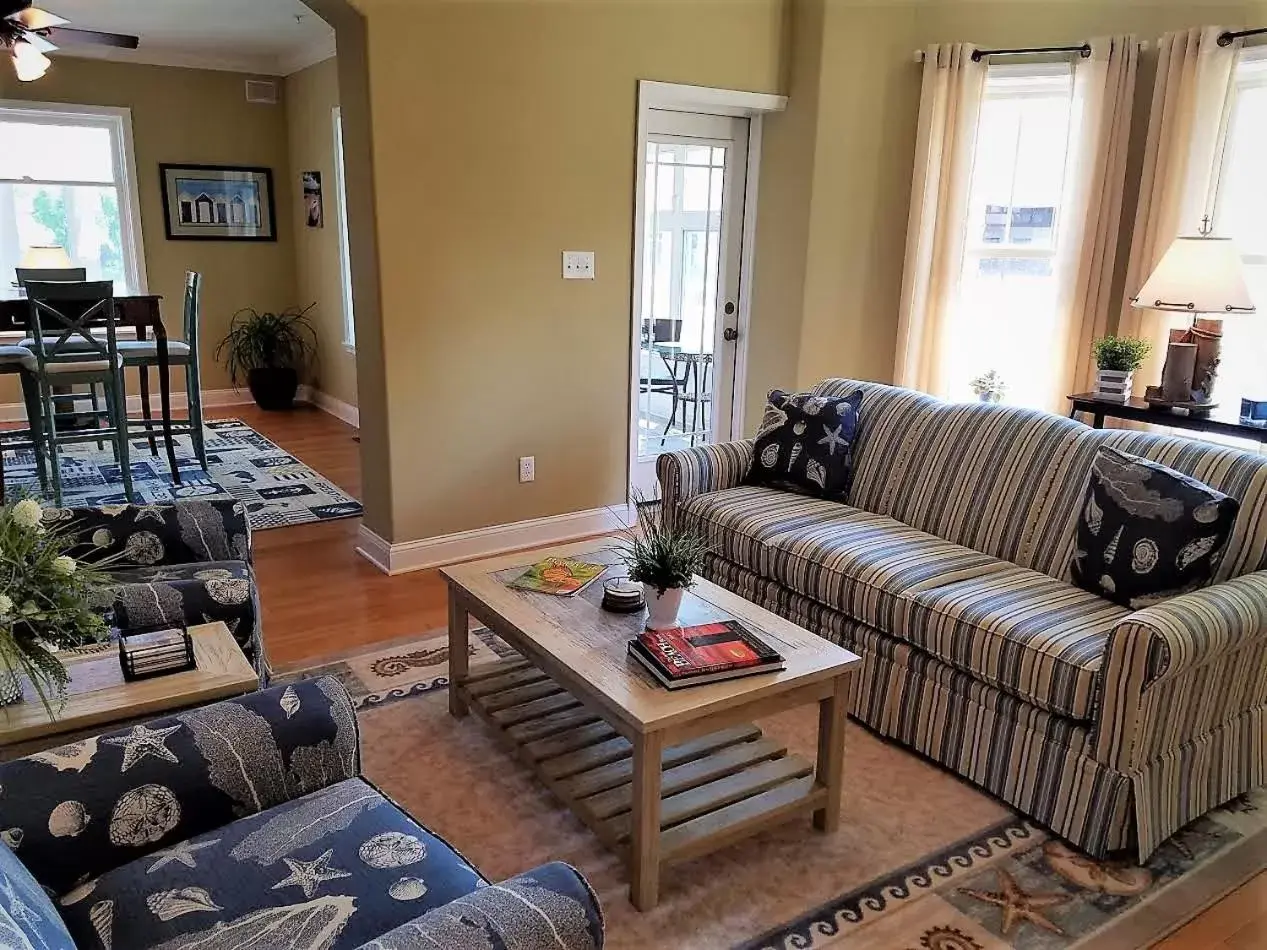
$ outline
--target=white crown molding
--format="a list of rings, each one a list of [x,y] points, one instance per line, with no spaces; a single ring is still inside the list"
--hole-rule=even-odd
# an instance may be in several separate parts
[[[400,543],[390,543],[362,524],[358,530],[357,552],[386,574],[394,575],[476,559],[513,551],[535,548],[609,533],[637,522],[633,507],[623,505],[575,512]]]
[[[95,47],[79,46],[60,49],[52,55],[133,64],[187,68],[240,73],[256,76],[284,77],[336,56],[335,38],[332,32],[329,37],[308,46],[279,55],[244,55],[228,53],[210,53],[146,45],[136,50],[122,50],[109,47]]]
[[[292,51],[277,58],[276,64],[280,75],[288,76],[335,57],[337,53],[335,36],[332,32],[327,38],[301,49]]]

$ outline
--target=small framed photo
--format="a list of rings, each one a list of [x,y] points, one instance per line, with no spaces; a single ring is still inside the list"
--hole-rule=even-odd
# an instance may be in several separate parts
[[[305,220],[308,228],[324,228],[322,177],[320,171],[304,171],[302,175],[302,182],[305,212]]]
[[[160,170],[165,216],[166,235],[169,240],[273,241],[277,239],[271,168],[182,164],[160,164]]]

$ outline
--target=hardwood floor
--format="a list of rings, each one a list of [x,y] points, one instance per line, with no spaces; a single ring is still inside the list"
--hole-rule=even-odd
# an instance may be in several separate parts
[[[359,519],[349,519],[325,524],[264,531],[255,534],[256,560],[264,612],[264,638],[271,658],[278,667],[301,666],[369,644],[394,640],[442,627],[447,622],[445,590],[436,570],[388,578],[353,551]],[[316,409],[303,409],[287,414],[270,414],[246,406],[220,411],[219,416],[240,418],[357,497],[360,491],[359,448],[354,429]],[[1267,872],[1263,872],[1156,946],[1158,950],[1264,950],[1267,946]]]

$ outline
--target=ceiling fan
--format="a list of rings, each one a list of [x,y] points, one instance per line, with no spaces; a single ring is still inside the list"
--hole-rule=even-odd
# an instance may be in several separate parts
[[[33,6],[31,0],[0,0],[0,49],[9,51],[18,80],[31,81],[41,78],[50,66],[50,61],[45,54],[58,49],[60,44],[66,46],[81,45],[136,49],[140,43],[138,37],[119,34],[67,28],[68,20]]]

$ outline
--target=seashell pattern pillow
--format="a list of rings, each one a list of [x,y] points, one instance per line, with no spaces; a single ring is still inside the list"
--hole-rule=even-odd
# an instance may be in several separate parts
[[[789,394],[776,390],[769,394],[763,421],[755,439],[753,459],[745,480],[746,484],[767,486],[842,502],[847,499],[854,471],[853,451],[860,429],[860,411],[864,392],[860,389],[845,397],[815,395],[810,393]]]
[[[1137,609],[1210,584],[1231,535],[1239,508],[1238,501],[1164,465],[1101,446],[1093,460],[1078,526],[1071,575],[1078,586],[1129,608]]]

